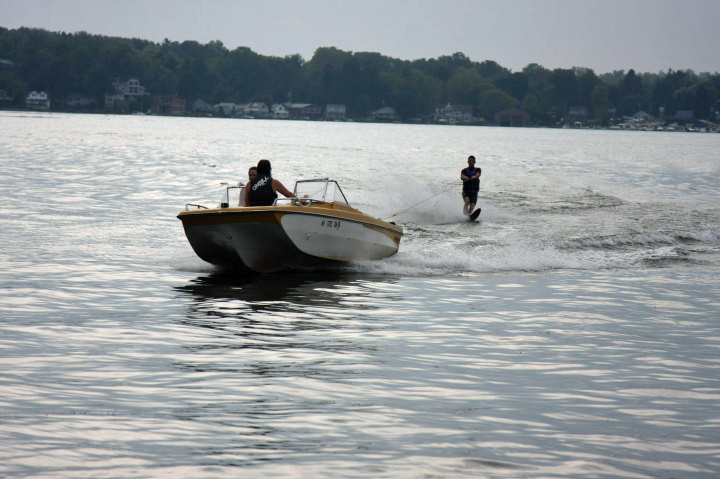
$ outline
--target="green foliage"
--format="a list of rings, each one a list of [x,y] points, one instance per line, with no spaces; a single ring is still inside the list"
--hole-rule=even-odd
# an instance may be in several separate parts
[[[350,52],[331,47],[319,47],[308,62],[297,54],[284,57],[263,56],[244,46],[229,51],[219,40],[203,44],[193,41],[175,42],[165,39],[161,44],[144,40],[102,36],[81,32],[72,34],[27,28],[11,29],[0,28],[0,58],[15,62],[16,68],[0,70],[0,87],[20,106],[30,90],[47,90],[55,102],[74,94],[91,96],[102,106],[105,93],[111,92],[113,79],[138,78],[151,94],[175,94],[188,101],[188,106],[199,97],[212,104],[223,102],[305,102],[318,104],[341,103],[346,105],[349,116],[362,119],[383,106],[393,106],[405,120],[427,120],[439,104],[469,105],[474,108],[476,116],[491,121],[495,113],[507,108],[519,108],[529,113],[534,124],[554,125],[561,121],[571,107],[585,107],[596,124],[608,124],[612,110],[619,115],[632,115],[641,110],[657,115],[671,116],[678,110],[693,110],[696,118],[715,120],[720,104],[720,73],[696,74],[689,70],[639,74],[632,70],[597,75],[590,69],[581,67],[549,70],[537,64],[529,64],[521,72],[513,72],[490,60],[476,63],[460,52],[432,59],[399,60],[373,52]]]
[[[495,114],[503,110],[510,108],[514,108],[519,105],[519,101],[511,95],[497,88],[490,88],[481,93],[479,100],[479,106],[482,117],[486,119],[492,119]]]
[[[476,68],[460,67],[453,74],[447,82],[446,89],[446,95],[448,102],[456,104],[476,105],[480,93],[491,88],[493,86],[491,82],[483,78]]]
[[[608,106],[609,90],[606,84],[601,83],[593,88],[591,95],[593,104],[594,118],[597,125],[606,125],[608,121]]]

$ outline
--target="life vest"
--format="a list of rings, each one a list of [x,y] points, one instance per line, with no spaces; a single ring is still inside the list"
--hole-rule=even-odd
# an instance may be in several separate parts
[[[480,182],[479,178],[475,179],[468,180],[463,183],[463,191],[470,192],[474,192],[479,191]],[[468,167],[463,170],[464,175],[468,177],[473,177],[480,169],[476,167]]]
[[[248,188],[249,188],[248,196],[249,206],[269,206],[273,204],[278,195],[273,189],[272,184],[272,176],[267,175],[257,178],[249,184]]]

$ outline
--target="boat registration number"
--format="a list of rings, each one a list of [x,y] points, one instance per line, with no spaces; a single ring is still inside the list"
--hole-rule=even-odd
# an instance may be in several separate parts
[[[333,220],[322,220],[321,225],[323,227],[338,229],[340,229],[341,225],[341,221]]]

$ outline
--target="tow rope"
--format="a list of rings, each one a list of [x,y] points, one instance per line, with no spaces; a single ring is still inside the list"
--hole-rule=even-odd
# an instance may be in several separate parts
[[[385,222],[392,218],[398,215],[417,207],[418,206],[423,203],[444,193],[457,186],[456,184],[452,184],[452,185],[429,197],[428,197],[421,201],[390,216],[384,219]]]

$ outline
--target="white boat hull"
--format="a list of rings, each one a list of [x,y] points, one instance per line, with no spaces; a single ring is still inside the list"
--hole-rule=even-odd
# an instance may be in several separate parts
[[[283,229],[296,248],[307,255],[337,261],[356,261],[377,260],[393,255],[397,251],[398,246],[391,237],[367,224],[347,220],[339,218],[315,216],[310,218],[304,214],[285,214],[281,220]]]
[[[368,216],[348,207],[318,206],[306,206],[231,208],[183,212],[178,216],[183,222],[187,238],[198,256],[204,260],[214,264],[252,270],[265,273],[291,269],[301,269],[330,263],[377,260],[391,256],[397,252],[402,232],[401,227]]]

